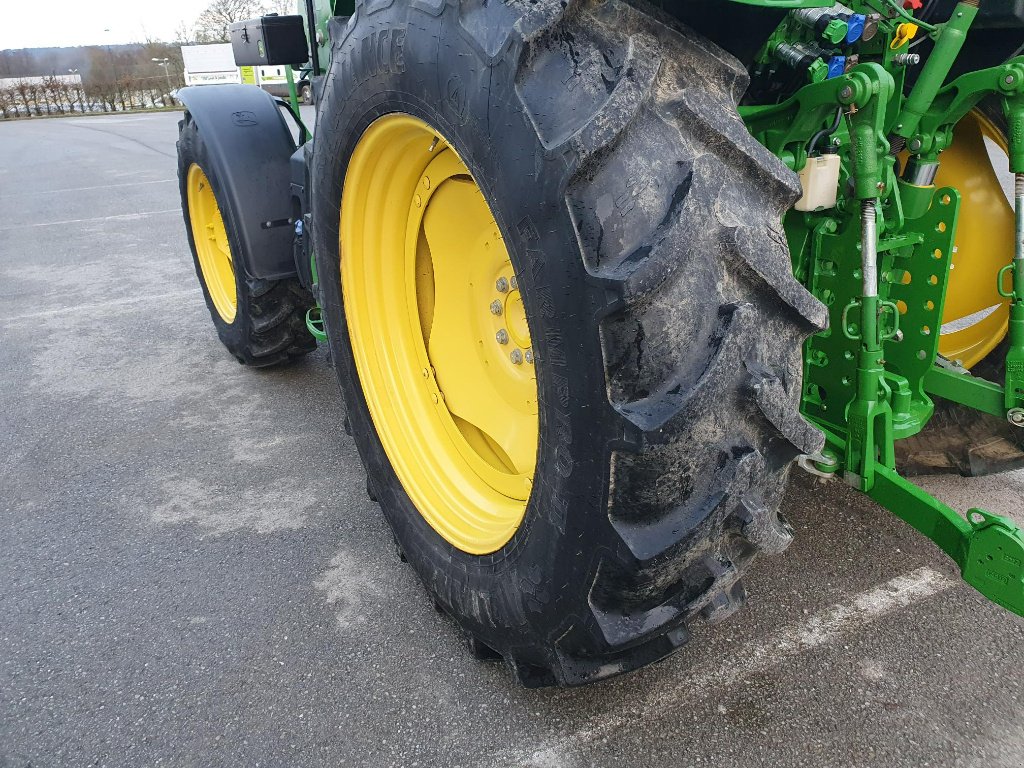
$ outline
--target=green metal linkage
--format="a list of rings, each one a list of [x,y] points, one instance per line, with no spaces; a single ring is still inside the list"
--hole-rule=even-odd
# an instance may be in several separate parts
[[[805,86],[787,100],[779,104],[741,107],[740,112],[751,134],[767,147],[792,169],[798,170],[806,164],[808,140],[827,123],[831,121],[841,104],[839,93],[851,84],[843,77]],[[864,65],[866,73],[866,90],[870,91],[871,74],[878,76],[879,71],[891,81],[891,77],[877,64]],[[859,95],[863,100],[868,93],[854,93],[850,90],[851,102]]]
[[[1009,347],[1005,364],[1004,402],[1009,420],[1017,426],[1024,428],[1024,172],[1017,171],[1015,181],[1015,255],[1011,264],[1000,270],[998,277],[998,288],[1001,295],[1011,300],[1008,331]],[[1024,144],[1024,125],[1020,125],[1021,131],[1011,139],[1011,151]],[[1012,290],[1004,290],[1004,277],[1007,273],[1012,275]]]
[[[956,124],[987,97],[1001,98],[1008,125],[1010,171],[1016,173],[1024,172],[1024,56],[1020,56],[1002,65],[964,74],[937,92],[930,104],[917,121],[915,130],[911,132],[906,122],[900,130],[900,135],[907,134],[909,150],[927,160],[936,160],[941,152],[951,145]]]
[[[841,104],[851,109],[850,115],[854,196],[860,201],[861,219],[860,239],[862,286],[859,298],[851,298],[843,311],[841,330],[849,339],[860,342],[856,354],[856,378],[855,397],[846,407],[847,435],[844,453],[847,479],[866,491],[872,488],[877,467],[895,467],[892,404],[892,390],[886,378],[883,343],[899,334],[899,309],[894,303],[879,298],[878,283],[879,198],[887,186],[881,160],[889,155],[884,126],[886,108],[894,93],[894,80],[879,64],[865,64],[848,74],[838,95]],[[859,329],[851,330],[847,318],[851,310],[858,310]],[[884,327],[886,315],[889,320],[888,328]]]
[[[947,23],[926,27],[936,44],[910,92],[904,97],[905,72],[896,56],[907,44],[890,46],[906,13],[881,20],[879,37],[860,46],[861,56],[879,61],[851,66],[844,75],[804,86],[778,103],[744,107],[740,111],[752,134],[796,172],[804,168],[813,148],[812,136],[828,134],[828,150],[840,154],[839,195],[833,209],[789,213],[784,222],[796,277],[829,308],[831,328],[810,338],[805,346],[803,413],[826,432],[828,449],[820,456],[802,458],[801,465],[820,475],[839,475],[932,540],[957,563],[965,580],[995,603],[1024,616],[1024,533],[1008,519],[974,508],[964,517],[896,473],[894,441],[917,433],[932,416],[934,395],[1004,418],[1024,403],[1024,176],[1018,176],[1018,257],[999,274],[1001,292],[1011,300],[1007,386],[986,382],[938,358],[938,343],[961,200],[958,190],[934,187],[927,178],[952,140],[955,124],[988,95],[1000,98],[1008,118],[1011,170],[1024,173],[1024,58],[963,76],[943,87],[976,14],[974,5],[960,3]],[[770,73],[781,57],[776,52],[788,42],[809,47],[808,32],[789,19],[777,28],[755,65]],[[897,178],[896,157],[905,144],[917,166]],[[883,10],[890,0],[852,0],[854,11]]]
[[[956,6],[952,15],[948,22],[937,29],[932,35],[935,40],[935,46],[903,106],[899,123],[895,127],[895,134],[908,139],[915,135],[922,117],[931,106],[950,71],[965,41],[969,30],[978,12],[978,6],[960,2]]]
[[[867,493],[875,501],[930,539],[959,566],[963,579],[988,599],[1018,615],[1024,616],[1024,532],[1009,519],[978,509],[969,510],[967,519],[920,488],[900,476],[892,468],[879,466],[875,470],[874,483]],[[839,436],[826,430],[828,448],[843,461],[844,440]]]
[[[888,468],[880,468],[869,496],[936,543],[960,568],[963,579],[990,600],[1019,615],[1024,616],[1024,532],[1008,518],[978,509],[970,509],[966,520],[953,510]]]
[[[925,390],[931,394],[953,402],[968,406],[985,413],[1001,418],[1005,416],[1004,391],[1002,386],[971,375],[965,370],[957,371],[937,366],[933,366],[924,377]]]

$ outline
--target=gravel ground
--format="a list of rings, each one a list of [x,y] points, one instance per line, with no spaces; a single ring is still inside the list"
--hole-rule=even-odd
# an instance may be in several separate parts
[[[757,564],[748,582],[750,606],[720,626],[699,628],[691,645],[668,661],[628,677],[578,690],[522,690],[501,666],[472,661],[453,625],[435,613],[411,571],[398,561],[381,515],[364,493],[364,477],[352,443],[341,428],[342,409],[333,375],[322,352],[287,370],[253,371],[240,367],[218,343],[193,273],[180,214],[174,162],[175,114],[27,120],[0,125],[0,721],[0,766],[170,765],[537,766],[974,766],[1018,768],[1024,763],[1024,621],[999,610],[964,585],[937,549],[883,510],[838,483],[820,486],[796,477],[784,508],[800,534],[789,553]],[[929,478],[924,484],[961,510],[977,503],[1021,518],[1024,472],[987,479]]]

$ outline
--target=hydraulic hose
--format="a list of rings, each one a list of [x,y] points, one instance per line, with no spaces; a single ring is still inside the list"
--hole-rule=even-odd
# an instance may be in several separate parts
[[[824,137],[833,135],[841,124],[844,110],[840,107],[837,112],[834,122],[827,128],[821,130],[814,135],[811,140],[808,147],[808,157],[812,156],[816,148],[817,143]]]

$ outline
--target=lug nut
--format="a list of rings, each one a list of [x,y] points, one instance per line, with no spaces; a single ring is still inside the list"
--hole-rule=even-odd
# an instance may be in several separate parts
[[[508,280],[504,277],[500,277],[496,282],[496,289],[501,293],[506,293],[509,289],[509,284]]]
[[[502,313],[502,305],[500,301],[494,300],[490,305],[490,310],[493,315],[500,316]]]
[[[514,349],[510,355],[511,362],[516,365],[522,364],[523,360],[523,355],[522,351],[518,349]]]
[[[517,278],[513,275],[510,280],[510,287],[513,291],[518,289],[518,283]]]
[[[535,359],[532,349],[528,349],[525,353],[525,359],[528,364],[533,364]]]
[[[496,334],[496,339],[499,344],[504,345],[508,343],[509,339],[509,335],[505,329],[500,329]]]

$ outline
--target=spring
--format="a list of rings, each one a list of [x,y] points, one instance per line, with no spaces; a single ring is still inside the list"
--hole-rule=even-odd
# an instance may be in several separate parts
[[[862,261],[863,297],[874,297],[878,295],[877,254],[877,236],[876,199],[872,198],[861,201],[862,240]]]

